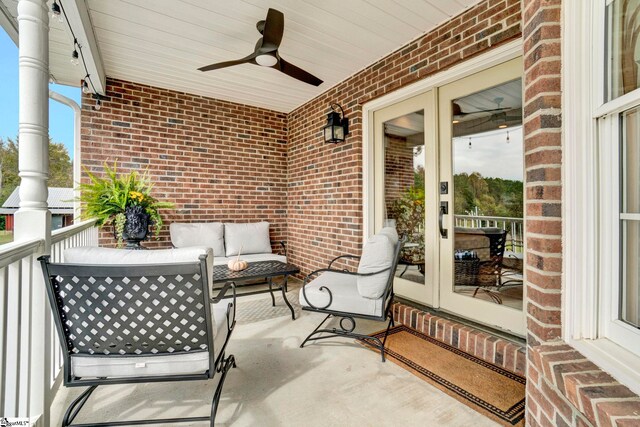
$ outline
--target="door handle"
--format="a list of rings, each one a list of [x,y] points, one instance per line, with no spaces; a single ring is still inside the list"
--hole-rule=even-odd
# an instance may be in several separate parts
[[[441,236],[444,240],[448,238],[448,230],[443,227],[443,218],[445,214],[448,214],[448,202],[444,201],[440,202],[439,219],[439,228]]]

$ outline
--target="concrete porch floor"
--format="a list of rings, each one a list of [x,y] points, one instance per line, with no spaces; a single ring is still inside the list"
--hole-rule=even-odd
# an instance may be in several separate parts
[[[300,350],[299,345],[306,336],[322,319],[322,315],[301,311],[297,301],[300,282],[290,282],[288,298],[296,310],[296,320],[292,322],[289,311],[280,297],[276,298],[276,308],[272,307],[269,295],[248,296],[238,300],[237,324],[227,351],[234,354],[239,366],[228,373],[215,425],[254,426],[355,426],[374,425],[491,426],[498,425],[390,361],[381,364],[379,355],[345,339],[317,342]],[[81,422],[207,415],[218,377],[210,381],[104,386],[98,388],[75,421]],[[51,426],[59,425],[64,410],[83,389],[61,388],[52,407]],[[379,322],[359,321],[357,330],[367,332],[381,330],[386,326]],[[185,423],[180,425],[203,425],[207,423]]]

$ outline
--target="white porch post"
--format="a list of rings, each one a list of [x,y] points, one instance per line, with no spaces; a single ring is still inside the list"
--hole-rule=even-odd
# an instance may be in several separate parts
[[[48,8],[45,0],[19,0],[18,7],[19,49],[19,147],[20,207],[15,216],[14,240],[17,242],[32,239],[41,239],[43,243],[39,253],[49,253],[51,238],[51,215],[48,209],[47,200],[48,192],[47,185],[49,166],[48,143],[48,120],[49,40],[48,36],[49,26]],[[42,415],[42,425],[48,425],[48,409],[46,402],[46,396],[49,390],[48,349],[46,345],[49,320],[43,277],[38,265],[34,262],[30,323],[30,391],[29,408],[22,408],[20,416],[30,416],[33,421]]]

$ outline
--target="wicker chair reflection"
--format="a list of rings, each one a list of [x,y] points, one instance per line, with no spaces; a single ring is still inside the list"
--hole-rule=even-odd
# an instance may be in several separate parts
[[[385,356],[384,346],[389,329],[393,324],[393,318],[390,309],[393,298],[393,287],[394,273],[397,269],[400,252],[404,244],[404,239],[399,241],[394,229],[384,229],[381,233],[373,237],[365,244],[361,257],[350,255],[343,255],[335,258],[329,263],[327,268],[314,271],[307,276],[300,291],[300,302],[303,310],[326,314],[326,316],[301,344],[301,349],[307,342],[337,337],[346,337],[365,341],[379,349],[383,363]],[[384,321],[390,318],[383,341],[376,337],[354,332],[356,325],[356,318]],[[358,272],[352,272],[346,269],[337,269],[333,267],[334,262],[346,259],[360,260]],[[340,318],[339,328],[320,328],[332,317]],[[376,259],[382,261],[377,264]]]
[[[223,289],[214,300],[210,302],[206,254],[193,257],[193,262],[135,265],[113,265],[61,264],[49,263],[49,256],[39,258],[46,279],[48,297],[64,355],[64,385],[70,387],[85,386],[89,387],[68,407],[61,425],[92,426],[169,423],[207,421],[213,426],[216,413],[226,375],[230,368],[235,366],[234,355],[225,355],[226,346],[235,325],[235,288],[232,302],[219,302],[230,287]],[[72,424],[74,420],[95,389],[100,385],[202,380],[212,379],[216,373],[221,377],[214,393],[209,416],[165,419],[158,419]]]
[[[456,284],[473,285],[477,286],[472,296],[475,297],[479,291],[486,292],[497,304],[502,304],[502,299],[496,291],[501,287],[502,268],[507,234],[506,230],[495,228],[486,228],[470,229],[456,228],[455,232],[457,240],[461,235],[472,235],[488,239],[488,245],[460,248],[465,250],[478,252],[479,253],[488,252],[487,256],[481,256],[479,260],[466,260],[456,261]],[[468,275],[471,266],[475,270]],[[469,277],[475,275],[475,280],[469,280]]]

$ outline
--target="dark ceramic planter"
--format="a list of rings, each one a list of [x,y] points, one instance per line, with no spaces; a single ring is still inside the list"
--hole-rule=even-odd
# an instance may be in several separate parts
[[[122,236],[122,238],[125,243],[125,249],[135,250],[148,249],[140,245],[140,242],[146,240],[149,231],[150,217],[141,206],[130,206],[125,209],[125,214],[126,220]]]

